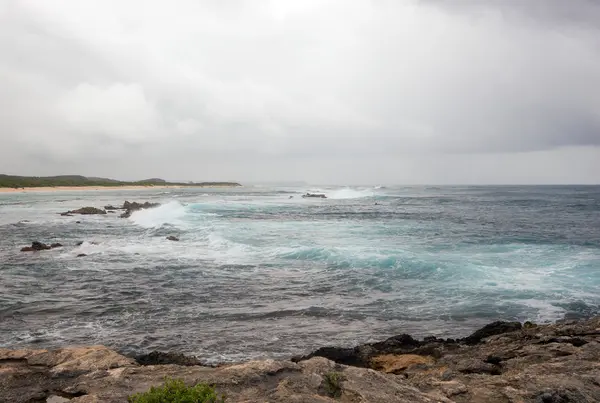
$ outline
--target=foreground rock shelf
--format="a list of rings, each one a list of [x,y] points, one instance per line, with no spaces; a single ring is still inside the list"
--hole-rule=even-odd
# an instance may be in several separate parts
[[[152,354],[135,359],[121,355],[103,346],[77,347],[52,350],[18,350],[0,349],[0,402],[48,402],[69,401],[75,403],[108,402],[125,402],[129,394],[144,391],[163,382],[164,377],[180,378],[191,384],[202,382],[212,384],[232,402],[405,402],[409,403],[458,402],[510,402],[561,403],[600,402],[600,317],[585,321],[539,326],[528,324],[499,322],[489,325],[465,339],[449,340],[430,338],[420,341],[406,335],[397,336],[380,343],[368,344],[349,349],[337,348],[322,348],[306,356],[287,361],[263,360],[213,368],[196,365],[198,361],[176,354]]]

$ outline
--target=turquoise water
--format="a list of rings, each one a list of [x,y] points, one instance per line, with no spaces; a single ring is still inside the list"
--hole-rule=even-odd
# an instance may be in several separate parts
[[[287,357],[325,345],[352,345],[406,332],[416,335],[461,336],[495,319],[549,321],[596,314],[600,300],[600,187],[278,187],[252,187],[234,189],[201,189],[0,194],[0,346],[53,346],[69,344],[105,344],[125,351],[176,350],[198,355],[212,362],[264,357]],[[162,202],[161,207],[134,213],[128,220],[117,216],[61,217],[58,212],[89,205],[121,204],[125,200]],[[64,243],[65,248],[33,254],[18,251],[33,240]],[[306,191],[327,193],[329,199],[301,199]],[[166,241],[166,235],[177,235],[181,242]]]

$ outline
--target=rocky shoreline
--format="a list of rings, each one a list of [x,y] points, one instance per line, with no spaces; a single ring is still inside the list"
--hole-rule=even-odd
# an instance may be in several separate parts
[[[462,339],[440,339],[433,337],[417,340],[406,334],[393,337],[381,342],[361,345],[353,348],[324,347],[304,356],[285,361],[265,360],[213,367],[203,366],[198,359],[174,353],[153,352],[144,356],[128,357],[102,346],[74,347],[52,350],[20,350],[0,349],[0,402],[23,403],[43,402],[60,403],[125,402],[130,394],[148,390],[151,386],[161,384],[166,377],[183,379],[187,384],[206,383],[214,385],[219,392],[225,394],[228,402],[336,402],[465,403],[494,402],[575,403],[600,402],[600,316],[591,319],[538,326],[529,322],[495,322]]]

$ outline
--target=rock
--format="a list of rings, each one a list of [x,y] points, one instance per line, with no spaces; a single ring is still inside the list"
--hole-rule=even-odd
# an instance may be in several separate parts
[[[174,364],[186,366],[203,365],[200,360],[195,357],[188,356],[178,353],[163,352],[155,351],[150,352],[152,353],[140,355],[135,357],[134,358],[139,365],[155,365]]]
[[[77,256],[78,258],[80,257],[84,257],[88,255],[84,253],[79,253],[81,254],[77,254],[76,258]]]
[[[317,194],[307,193],[301,196],[304,198],[327,198],[325,194]]]
[[[131,360],[105,348],[96,346],[87,348],[70,348],[55,350],[29,350],[23,352],[0,349],[0,401],[15,403],[42,401],[53,395],[67,396],[77,403],[90,403],[94,402],[115,403],[125,402],[130,394],[146,391],[152,386],[162,385],[166,376],[181,379],[189,385],[200,382],[214,384],[219,394],[225,394],[228,402],[261,402],[284,403],[336,402],[337,398],[330,398],[322,386],[326,379],[333,380],[340,401],[406,403],[449,403],[453,402],[440,393],[422,391],[406,382],[404,378],[367,369],[337,365],[323,358],[318,357],[299,363],[272,360],[252,361],[240,364],[209,368],[200,366],[162,365],[139,366]],[[20,359],[16,360],[8,357],[17,355]]]
[[[84,207],[77,210],[73,210],[69,212],[72,214],[93,215],[98,214],[102,214],[100,215],[106,214],[106,210],[100,209],[93,207]]]
[[[76,221],[76,224],[80,224],[82,222],[80,221]]]
[[[104,206],[104,209],[108,211],[109,210],[115,210],[122,209],[122,207],[117,207],[110,205],[106,205],[108,206]]]
[[[119,216],[122,218],[126,218],[130,217],[133,212],[138,210],[152,208],[160,206],[160,203],[151,203],[149,202],[141,203],[125,201],[123,205],[122,209],[127,210],[122,214]]]
[[[429,365],[434,363],[433,357],[410,354],[403,354],[399,355],[389,354],[382,355],[372,358],[371,363],[371,368],[388,373],[399,374],[408,368],[414,365]]]
[[[63,213],[59,213],[63,216],[71,216],[75,214],[86,215],[95,215],[97,214],[102,215],[106,214],[106,210],[100,209],[93,207],[84,207],[79,209],[75,210],[68,211]]]
[[[26,359],[29,365],[49,367],[52,372],[84,371],[88,372],[137,365],[133,359],[122,356],[114,351],[103,346],[90,346],[88,347],[65,348],[48,351],[43,351],[38,354],[31,355]]]
[[[170,235],[172,236],[167,236],[166,239],[172,241],[179,241],[180,239],[178,237],[174,236]]]
[[[84,242],[85,241],[77,241],[75,245],[77,246],[81,246]]]
[[[485,362],[481,360],[475,359],[470,358],[459,362],[456,368],[459,372],[466,374],[482,374],[499,375],[501,372],[499,368],[495,365]]]
[[[52,247],[40,242],[36,241],[34,241],[30,247],[25,247],[21,248],[22,253],[23,252],[31,251],[35,251],[48,250],[52,248]]]
[[[310,358],[302,357],[295,362],[271,360],[255,361],[212,368],[199,365],[197,359],[174,353],[153,352],[132,360],[102,346],[70,348],[54,350],[10,350],[0,348],[0,402],[21,403],[43,401],[52,395],[66,397],[73,403],[124,402],[130,394],[146,391],[152,386],[162,384],[164,377],[179,378],[190,385],[197,382],[214,384],[218,392],[227,395],[227,402],[316,402],[467,403],[503,402],[508,403],[585,403],[600,402],[600,317],[584,321],[537,326],[534,334],[529,328],[487,336],[484,342],[469,344],[463,339],[456,342],[429,337],[421,341],[406,335],[395,336],[384,341],[348,348],[326,347],[315,352],[354,363],[358,366],[347,366],[316,355]],[[438,356],[424,355],[424,351],[437,351]]]
[[[515,331],[520,330],[522,327],[520,322],[510,322],[498,321],[487,325],[472,334],[464,339],[464,343],[471,345],[476,344],[480,342],[485,338],[492,336]]]
[[[52,248],[56,248],[64,246],[63,245],[59,243],[53,243],[49,246]]]

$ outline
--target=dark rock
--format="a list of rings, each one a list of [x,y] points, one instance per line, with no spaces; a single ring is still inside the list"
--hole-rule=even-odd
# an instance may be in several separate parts
[[[76,221],[76,224],[80,224],[82,222],[80,221]]]
[[[496,365],[500,365],[502,358],[501,358],[497,356],[490,355],[486,358],[485,362],[491,364]]]
[[[71,216],[74,215],[69,212],[64,212],[59,214],[62,216]]]
[[[174,236],[170,235],[172,236],[167,236],[166,239],[172,241],[179,241],[180,239],[178,237]]]
[[[22,252],[33,251],[38,251],[51,249],[51,246],[49,246],[43,243],[36,241],[34,241],[30,247],[26,247],[22,248],[21,249]]]
[[[304,198],[327,198],[325,194],[317,194],[307,193],[301,196]]]
[[[52,248],[56,248],[64,246],[63,245],[59,243],[53,243],[49,246]]]
[[[103,209],[108,210],[115,210],[122,209],[122,207],[118,207],[110,205],[108,205],[103,207],[105,208]]]
[[[76,256],[78,257],[84,257],[88,255],[84,253],[83,253],[81,253]]]
[[[292,362],[298,362],[315,357],[323,357],[340,364],[362,367],[365,367],[369,365],[368,361],[360,356],[358,348],[350,348],[328,347],[322,347],[307,356],[301,357],[296,357],[292,358]]]
[[[529,329],[536,328],[537,326],[536,324],[530,321],[526,321],[523,325],[524,330],[525,329]]]
[[[73,214],[90,215],[94,215],[99,214],[103,215],[106,214],[106,210],[100,209],[93,207],[84,207],[79,209],[70,211],[69,213]]]
[[[520,322],[512,322],[498,321],[489,324],[478,330],[463,340],[466,344],[471,345],[477,344],[485,338],[492,336],[515,331],[521,330],[522,326]]]
[[[126,218],[130,217],[133,212],[138,210],[152,208],[160,206],[160,203],[151,203],[149,202],[141,203],[125,201],[123,205],[123,209],[127,210],[122,214],[119,216],[122,218]]]
[[[479,374],[500,375],[501,373],[500,369],[495,365],[475,359],[467,359],[458,363],[457,367],[456,369],[460,372],[466,374]]]
[[[79,246],[80,246],[85,242],[83,241],[79,241],[74,245]]]
[[[178,365],[187,366],[203,365],[200,360],[193,356],[187,356],[183,354],[179,353],[153,351],[148,354],[140,355],[133,357],[139,365],[157,365],[174,364]]]

